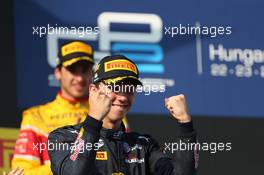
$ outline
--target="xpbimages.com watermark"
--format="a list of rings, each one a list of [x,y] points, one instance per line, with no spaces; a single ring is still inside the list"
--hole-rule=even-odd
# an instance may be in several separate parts
[[[33,150],[38,152],[41,153],[45,152],[47,150],[60,150],[74,152],[72,151],[78,150],[80,154],[81,153],[84,153],[85,150],[89,151],[93,150],[97,151],[102,145],[103,144],[99,142],[93,143],[88,143],[90,142],[84,143],[85,142],[81,139],[77,139],[79,140],[75,142],[70,144],[66,143],[60,143],[54,142],[56,143],[50,142],[49,141],[46,143],[33,143]]]
[[[149,95],[152,93],[164,93],[166,89],[166,86],[162,84],[148,84],[141,86],[141,85],[123,84],[123,82],[121,83],[115,84],[117,83],[111,84],[99,84],[99,88],[103,89],[103,93],[104,91],[105,93],[109,92],[109,90],[115,93],[142,93],[145,95]]]
[[[230,142],[225,142],[227,143],[221,142],[209,142],[211,143],[204,142],[190,143],[182,142],[181,140],[178,142],[165,142],[163,152],[166,153],[173,153],[177,151],[189,151],[193,150],[200,151],[207,151],[212,154],[214,154],[221,151],[231,151],[232,149],[232,143]]]
[[[48,24],[45,26],[33,26],[32,29],[32,34],[39,37],[43,37],[43,36],[56,34],[57,35],[76,35],[81,38],[87,35],[97,35],[100,33],[100,29],[99,27],[83,26],[58,26],[57,24],[51,25],[52,24]]]
[[[200,24],[192,25],[189,24],[185,25],[180,24],[177,26],[165,26],[164,29],[164,35],[166,35],[172,37],[172,38],[175,37],[182,35],[203,35],[213,37],[215,37],[223,35],[231,35],[232,33],[232,27],[230,26],[200,26]]]

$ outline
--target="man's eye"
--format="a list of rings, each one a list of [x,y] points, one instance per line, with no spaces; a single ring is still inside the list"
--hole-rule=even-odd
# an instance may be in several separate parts
[[[87,66],[83,66],[81,70],[83,74],[84,73],[88,73],[90,70],[91,69]]]
[[[71,68],[68,68],[69,71],[74,74],[75,73],[75,69]]]

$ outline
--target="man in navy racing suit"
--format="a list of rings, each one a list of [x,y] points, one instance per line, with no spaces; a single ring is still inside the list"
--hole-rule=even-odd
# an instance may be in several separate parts
[[[195,165],[194,150],[177,151],[173,154],[173,158],[169,158],[162,150],[158,143],[150,136],[132,132],[126,134],[122,118],[127,114],[135,99],[136,92],[136,86],[143,86],[139,79],[138,69],[134,62],[121,55],[104,57],[99,63],[95,71],[93,82],[89,88],[89,109],[88,116],[83,123],[72,126],[67,126],[57,129],[50,134],[48,139],[49,143],[52,147],[49,151],[52,172],[56,175],[143,175],[147,174],[170,175],[192,175],[196,173]],[[176,120],[175,127],[179,132],[177,135],[177,140],[186,143],[195,143],[196,139],[196,135],[193,129],[191,118],[187,110],[187,105],[183,94],[165,98],[165,106]]]

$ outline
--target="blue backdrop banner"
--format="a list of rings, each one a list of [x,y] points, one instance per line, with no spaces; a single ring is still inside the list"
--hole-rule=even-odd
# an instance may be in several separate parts
[[[96,62],[104,56],[114,54],[123,54],[136,62],[140,71],[140,76],[144,84],[144,88],[139,89],[135,105],[132,109],[131,113],[152,114],[168,114],[164,106],[164,98],[181,93],[186,95],[191,115],[207,116],[260,117],[264,117],[263,103],[264,95],[263,91],[264,83],[264,26],[262,16],[264,2],[255,0],[230,1],[226,0],[216,3],[209,0],[199,1],[195,0],[181,1],[151,1],[147,0],[135,1],[120,0],[108,1],[100,1],[81,0],[77,1],[63,0],[26,0],[22,1],[16,0],[15,5],[17,79],[18,108],[25,108],[52,100],[58,90],[59,85],[54,77],[53,72],[56,62],[57,51],[59,43],[71,40],[82,40],[94,46]]]

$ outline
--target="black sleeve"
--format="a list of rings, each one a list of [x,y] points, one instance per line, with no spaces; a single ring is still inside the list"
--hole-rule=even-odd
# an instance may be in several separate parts
[[[95,154],[96,154],[94,149],[86,149],[87,144],[93,145],[98,142],[100,135],[100,131],[102,127],[102,122],[98,121],[93,118],[88,116],[85,121],[81,125],[78,134],[73,135],[74,132],[77,132],[74,127],[66,127],[58,129],[50,133],[48,140],[49,144],[57,145],[57,147],[54,146],[54,149],[49,149],[49,155],[51,162],[51,168],[54,175],[72,175],[93,174],[94,171],[96,171],[94,162],[95,160]]]
[[[155,174],[162,175],[195,175],[196,173],[195,151],[191,145],[191,143],[196,143],[196,134],[194,130],[191,122],[187,123],[178,123],[177,130],[178,131],[174,133],[177,137],[176,141],[171,143],[166,143],[163,150],[156,141],[152,139],[151,143],[149,147],[149,162],[150,172]],[[180,145],[183,145],[186,144],[186,149],[180,149]]]

